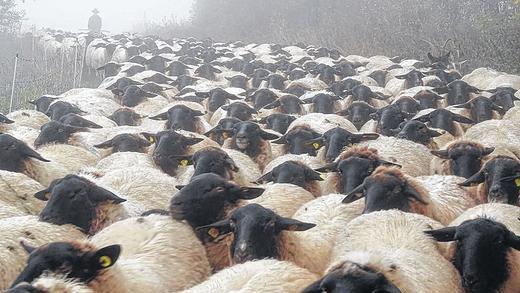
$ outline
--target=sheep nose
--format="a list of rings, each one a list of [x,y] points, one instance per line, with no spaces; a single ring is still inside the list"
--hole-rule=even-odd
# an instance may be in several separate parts
[[[464,277],[463,279],[466,286],[467,287],[473,287],[479,283],[477,282],[479,282],[477,277],[473,275],[464,275]]]

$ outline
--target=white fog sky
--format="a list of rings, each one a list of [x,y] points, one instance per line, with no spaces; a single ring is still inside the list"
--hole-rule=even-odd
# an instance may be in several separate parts
[[[92,15],[91,11],[95,8],[99,9],[103,22],[103,30],[107,30],[113,33],[117,33],[131,30],[134,24],[143,22],[143,20],[152,20],[161,21],[162,19],[171,17],[172,15],[178,19],[185,19],[189,17],[193,0],[27,0],[19,5],[26,10],[26,14],[24,24],[24,29],[28,29],[35,24],[37,28],[46,27],[71,31],[76,31],[87,28],[88,18]]]

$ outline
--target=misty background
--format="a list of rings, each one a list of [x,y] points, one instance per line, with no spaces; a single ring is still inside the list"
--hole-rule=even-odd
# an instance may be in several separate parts
[[[367,57],[376,55],[397,56],[408,59],[427,60],[426,55],[429,51],[438,56],[442,52],[451,51],[454,63],[464,63],[459,69],[464,75],[479,67],[487,67],[513,74],[520,74],[520,0],[282,0],[89,0],[0,0],[0,106],[0,111],[5,108],[6,97],[10,96],[13,87],[15,96],[21,98],[18,107],[26,106],[26,101],[44,94],[59,94],[73,87],[82,86],[96,86],[101,81],[96,79],[77,81],[71,77],[82,60],[66,61],[59,57],[52,60],[42,52],[34,51],[36,39],[32,33],[44,27],[77,33],[86,28],[92,10],[97,7],[103,20],[103,28],[108,35],[127,32],[159,36],[165,39],[191,37],[202,39],[209,38],[217,42],[240,41],[247,43],[277,43],[284,46],[298,43],[339,50],[344,55],[361,55]],[[13,86],[12,79],[16,54],[19,58],[17,79]]]

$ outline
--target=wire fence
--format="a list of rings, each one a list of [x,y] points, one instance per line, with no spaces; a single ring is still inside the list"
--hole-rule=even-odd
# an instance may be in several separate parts
[[[49,51],[42,46],[38,37],[28,36],[19,37],[5,36],[0,36],[0,42],[3,46],[0,56],[0,112],[5,113],[21,109],[28,109],[34,107],[28,102],[45,94],[54,95],[59,95],[68,90],[79,87],[96,87],[99,82],[99,78],[96,74],[91,72],[84,66],[84,47],[76,46],[72,52],[65,50]]]

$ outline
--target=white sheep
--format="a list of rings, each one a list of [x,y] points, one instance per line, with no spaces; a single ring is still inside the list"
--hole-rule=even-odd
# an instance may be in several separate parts
[[[318,278],[318,276],[302,268],[298,267],[290,262],[268,259],[248,262],[230,267],[215,274],[207,280],[196,286],[182,292],[185,293],[216,293],[239,292],[276,292],[299,293],[307,286]]]
[[[303,268],[305,268],[314,273],[321,275],[327,267],[333,247],[333,242],[337,234],[353,219],[362,214],[364,205],[360,201],[349,204],[341,204],[346,195],[336,194],[328,194],[320,197],[308,202],[300,207],[291,218],[304,222],[316,224],[314,228],[296,233],[287,233],[283,235],[284,247],[287,253],[285,255],[295,263]]]
[[[9,113],[7,117],[12,120],[15,121],[14,126],[19,127],[17,126],[22,126],[29,127],[34,129],[39,130],[42,125],[50,121],[50,118],[43,113],[35,110],[20,110]]]
[[[321,134],[333,128],[339,127],[356,134],[357,130],[356,127],[348,120],[340,116],[333,114],[310,113],[296,119],[296,120],[292,122],[288,128],[287,132],[296,127],[304,125],[309,126],[313,130]]]
[[[2,210],[6,210],[13,209],[14,212],[18,211],[22,212],[22,215],[36,215],[43,209],[44,205],[41,201],[37,200],[33,195],[44,188],[41,184],[25,175],[24,174],[0,170],[0,190],[2,191],[0,201],[0,206],[2,206]],[[4,212],[0,212],[0,218],[5,218],[9,216],[10,213]]]
[[[429,169],[430,163],[433,158],[433,156],[430,151],[426,146],[407,140],[384,136],[380,136],[379,139],[362,142],[356,146],[364,146],[375,149],[377,150],[380,157],[390,162],[401,165],[403,171],[411,176],[422,176],[429,175]]]
[[[479,278],[485,287],[481,287],[487,292],[492,292],[510,293],[517,292],[520,285],[520,255],[519,248],[520,222],[518,218],[520,207],[507,204],[490,203],[480,205],[468,210],[450,223],[449,227],[435,231],[426,231],[440,242],[448,242],[448,249],[445,255],[447,259],[455,263],[463,279],[470,281],[480,272],[485,274],[483,280]],[[463,282],[464,285],[469,292],[473,284],[469,282]],[[492,275],[487,274],[491,269]],[[455,239],[455,232],[459,235]],[[477,262],[471,259],[478,258]],[[457,263],[453,260],[457,258]],[[489,262],[489,258],[494,260]]]
[[[386,281],[402,292],[462,292],[460,278],[452,264],[442,256],[442,248],[422,231],[443,227],[442,225],[426,217],[393,210],[377,212],[361,216],[349,222],[338,235],[331,258],[328,274],[340,274],[341,277],[346,278],[352,274],[362,274],[367,271],[382,275]]]
[[[20,244],[20,239],[26,239],[30,244],[40,246],[55,241],[69,241],[83,239],[85,238],[84,234],[71,225],[63,225],[59,226],[44,222],[39,221],[37,216],[22,216],[3,219],[0,219],[0,232],[2,236],[0,240],[0,277],[0,290],[4,290],[8,288],[22,270],[28,257],[27,253]]]

